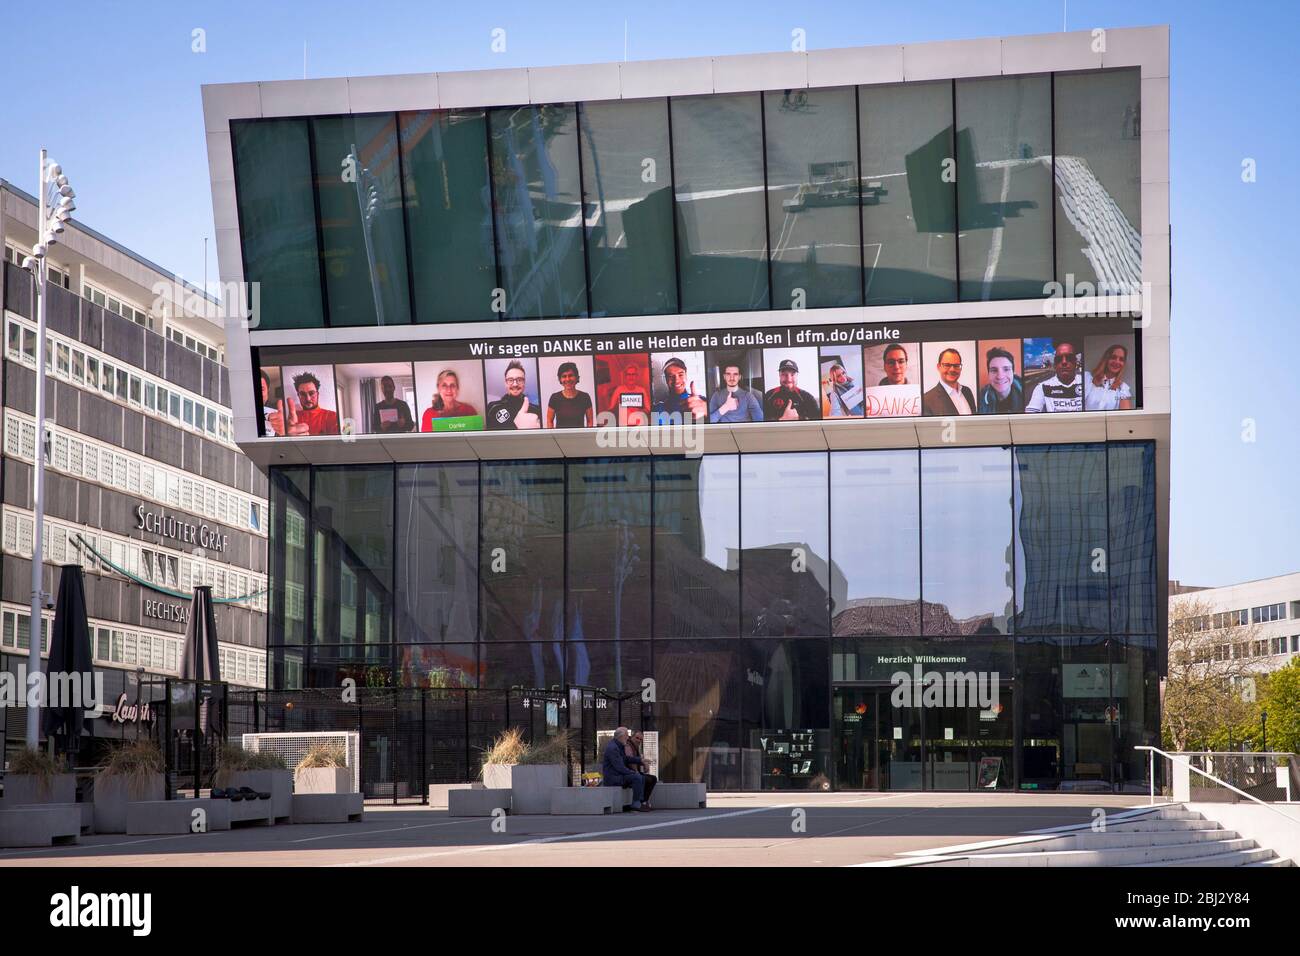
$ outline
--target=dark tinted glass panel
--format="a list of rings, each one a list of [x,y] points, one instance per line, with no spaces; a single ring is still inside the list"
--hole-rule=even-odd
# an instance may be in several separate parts
[[[929,449],[921,450],[922,566],[922,633],[929,635],[1007,634],[1012,605],[1012,511],[1011,452],[1008,447]]]
[[[401,465],[397,471],[397,551],[396,642],[439,643],[474,640],[477,632],[478,600],[478,467],[476,463]]]
[[[1019,710],[1022,747],[1021,784],[1036,784],[1046,789],[1055,789],[1061,775],[1062,699],[1061,648],[1056,640],[1043,637],[1021,637],[1016,640],[1016,661],[1017,677],[1015,705]]]
[[[689,637],[738,637],[739,611],[739,458],[733,454],[689,459],[657,458],[654,462],[654,582],[654,629],[656,638]]]
[[[774,91],[765,93],[769,246],[772,251],[772,302],[778,308],[851,306],[862,303],[855,90],[851,88]]]
[[[901,304],[952,301],[956,298],[956,205],[954,155],[952,135],[952,87],[950,81],[859,88],[862,194],[862,222],[867,304]]]
[[[305,660],[306,651],[299,647],[268,647],[268,690],[290,690],[303,688],[306,679]]]
[[[409,324],[410,312],[400,170],[397,145],[396,120],[393,114],[316,118],[312,120],[329,320],[332,326]]]
[[[592,314],[596,316],[658,314],[677,311],[672,193],[667,100],[654,100],[584,103],[580,107],[585,214]]]
[[[473,688],[477,686],[478,663],[477,658],[477,645],[473,643],[459,644],[439,644],[397,645],[397,661],[399,686],[437,689],[442,688]]]
[[[741,460],[743,635],[763,637],[827,635],[829,624],[828,456],[824,453],[744,455]]]
[[[1108,561],[1111,590],[1111,629],[1115,634],[1153,632],[1156,625],[1157,578],[1156,573],[1156,538],[1155,445],[1150,442],[1135,443],[1112,443],[1108,445],[1110,543]]]
[[[757,93],[676,99],[671,102],[674,160],[674,172],[682,309],[691,312],[761,309],[769,307],[764,189],[761,99]]]
[[[481,471],[481,533],[480,568],[483,638],[492,641],[528,641],[538,648],[555,643],[555,655],[561,655],[564,632],[564,463],[515,461],[484,464]]]
[[[415,301],[414,314],[418,322],[454,322],[494,319],[491,299],[496,280],[490,188],[488,178],[486,117],[483,111],[454,112],[399,113],[407,220]]]
[[[381,466],[316,467],[313,472],[312,527],[314,542],[315,642],[329,644],[378,644],[391,642],[393,574],[393,468]]]
[[[745,680],[741,684],[742,706],[742,765],[747,765],[757,758],[762,789],[791,790],[830,790],[829,674],[827,664],[828,642],[824,640],[752,640],[746,642]]]
[[[492,171],[498,256],[506,300],[506,315],[511,318],[571,317],[587,315],[576,110],[573,105],[546,105],[495,110],[490,113]]]
[[[1016,592],[1016,633],[1099,633],[1107,630],[1109,614],[1107,552],[1106,448],[1103,444],[1075,445],[1017,446],[1015,452]]]
[[[1067,277],[1073,275],[1076,291],[1079,283],[1106,284],[1109,294],[1126,294],[1139,292],[1141,279],[1140,152],[1141,145],[1140,78],[1137,68],[1054,76],[1057,269],[1058,280],[1068,287]]]
[[[360,688],[377,688],[394,686],[393,661],[393,645],[369,646],[349,645],[317,646],[311,649],[308,681],[305,686],[320,688],[339,688],[344,680],[351,679]]]
[[[1053,281],[1052,240],[1052,169],[1050,76],[956,80],[957,178],[961,299],[980,300],[1044,296],[1044,285]]]
[[[655,643],[655,677],[656,683],[655,726],[659,732],[660,779],[677,782],[705,782],[710,790],[759,789],[759,761],[753,752],[742,754],[739,735],[740,691],[743,663],[742,641],[664,641]]]
[[[610,458],[570,463],[568,477],[568,640],[624,640],[650,637],[651,519],[650,459]]]
[[[1149,757],[1146,752],[1134,750],[1138,746],[1160,746],[1158,734],[1159,726],[1160,684],[1155,637],[1150,636],[1131,636],[1111,639],[1111,661],[1115,714],[1119,727],[1117,782],[1125,791],[1144,791],[1148,790]]]
[[[259,283],[259,329],[318,327],[324,325],[310,150],[306,120],[284,120],[231,123],[231,131],[238,191],[239,220],[245,265],[245,281]]]
[[[831,573],[833,634],[840,636],[865,635],[915,635],[920,633],[920,511],[919,456],[916,450],[895,451],[843,451],[831,453]]]
[[[1108,642],[1102,638],[1061,638],[1048,639],[1048,646],[1055,642],[1060,647],[1061,697],[1061,775],[1063,780],[1080,781],[1090,780],[1108,783],[1112,780],[1115,760],[1115,728],[1107,718],[1116,688],[1116,676],[1110,664]]]
[[[268,643],[300,645],[306,642],[307,531],[310,493],[308,468],[274,469],[270,472],[269,487],[270,526],[269,531],[269,588]]]
[[[563,682],[562,668],[564,648],[562,642],[546,640],[526,643],[484,643],[479,646],[481,676],[480,687],[502,689],[511,687],[546,688]],[[523,715],[511,714],[516,718]]]
[[[641,692],[645,686],[642,682],[652,676],[651,645],[648,640],[624,640],[602,641],[586,640],[570,641],[566,646],[567,657],[566,682],[578,686],[603,688],[611,692]],[[639,709],[640,696],[623,704],[629,714]]]

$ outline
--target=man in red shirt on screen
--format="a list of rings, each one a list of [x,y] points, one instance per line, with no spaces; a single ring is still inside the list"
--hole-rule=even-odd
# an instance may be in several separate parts
[[[312,372],[306,371],[294,377],[293,382],[299,400],[296,404],[292,398],[286,399],[284,412],[287,436],[316,435],[339,435],[339,423],[337,413],[320,407],[320,382]]]

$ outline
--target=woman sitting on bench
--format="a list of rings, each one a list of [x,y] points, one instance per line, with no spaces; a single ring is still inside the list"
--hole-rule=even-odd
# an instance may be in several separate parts
[[[602,767],[602,786],[627,787],[632,788],[632,810],[645,812],[649,809],[643,802],[644,796],[644,779],[642,774],[628,766],[625,757],[625,750],[629,737],[629,730],[625,727],[620,727],[615,730],[614,738],[604,747]]]

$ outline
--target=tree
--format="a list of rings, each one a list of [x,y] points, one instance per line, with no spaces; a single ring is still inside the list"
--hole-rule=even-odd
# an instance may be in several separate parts
[[[1267,683],[1266,692],[1262,697],[1263,707],[1267,712],[1269,751],[1300,753],[1300,657],[1293,657],[1286,666],[1279,669],[1271,674]]]
[[[1230,750],[1246,740],[1259,743],[1259,702],[1264,675],[1253,669],[1247,654],[1231,652],[1236,645],[1249,645],[1260,636],[1256,624],[1214,629],[1205,629],[1204,624],[1214,613],[1208,603],[1196,599],[1170,603],[1168,634],[1168,666],[1162,716],[1162,738],[1167,748],[1177,751],[1198,750]],[[1227,655],[1217,652],[1225,644],[1230,647]]]

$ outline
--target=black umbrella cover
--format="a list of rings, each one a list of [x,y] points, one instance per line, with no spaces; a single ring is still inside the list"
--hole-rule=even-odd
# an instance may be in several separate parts
[[[89,695],[94,687],[94,672],[90,631],[88,624],[82,570],[79,565],[63,565],[61,569],[60,585],[55,610],[48,663],[49,686],[70,688],[79,680],[82,689],[81,700],[68,699],[52,700],[44,713],[44,729],[47,734],[60,734],[74,739],[84,732],[84,711],[91,702]],[[39,640],[39,624],[31,629],[31,640]]]
[[[217,630],[210,586],[201,585],[195,587],[181,665],[181,679],[199,682],[217,682],[221,681]],[[220,720],[220,708],[216,699],[209,699],[209,694],[202,694],[200,705],[200,726],[204,733],[221,733]]]

